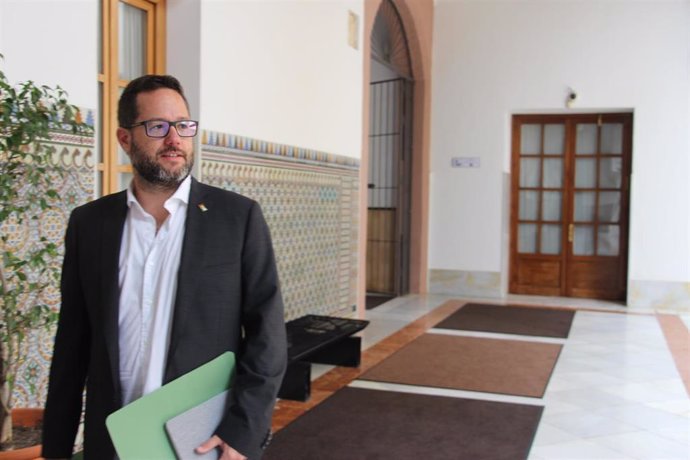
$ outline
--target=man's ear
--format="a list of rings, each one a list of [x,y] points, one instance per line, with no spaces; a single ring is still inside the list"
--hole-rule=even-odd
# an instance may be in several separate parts
[[[116,132],[116,136],[119,143],[123,150],[129,155],[131,148],[131,132],[124,128],[119,127]]]

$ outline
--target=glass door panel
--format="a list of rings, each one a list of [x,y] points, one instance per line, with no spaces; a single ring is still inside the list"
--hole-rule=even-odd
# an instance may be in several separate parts
[[[597,124],[577,124],[576,149],[575,151],[576,155],[591,155],[596,153],[597,147]]]
[[[562,192],[546,191],[542,193],[542,219],[545,221],[561,221],[562,217]]]
[[[599,162],[599,188],[620,188],[622,181],[622,158],[602,158]]]
[[[118,164],[121,165],[130,164],[130,159],[128,155],[127,154],[118,143],[117,147],[118,157]]]
[[[520,220],[524,220],[535,221],[538,219],[538,214],[539,192],[535,191],[524,191],[524,190],[520,192],[519,215]]]
[[[573,245],[573,254],[575,255],[586,256],[594,254],[594,227],[591,225],[575,225]]]
[[[623,123],[603,123],[601,129],[601,139],[600,154],[610,154],[621,155],[623,146]]]
[[[591,158],[579,158],[576,160],[575,179],[575,188],[595,188],[596,168],[596,160]]]
[[[541,243],[540,254],[549,254],[558,255],[561,251],[561,226],[549,224],[541,226]]]
[[[562,221],[564,173],[565,133],[565,125],[561,123],[527,123],[520,127],[519,160],[519,188],[517,240],[518,252],[522,254],[540,254],[557,255],[562,253]]]
[[[518,231],[518,251],[521,253],[536,253],[536,246],[537,226],[534,224],[520,224]]]
[[[591,224],[586,226],[576,225],[573,244],[573,256],[619,256],[620,223],[622,206],[622,195],[621,191],[623,172],[622,154],[623,148],[623,123],[602,123],[601,115],[597,124],[587,123],[577,124],[576,152],[575,169],[573,212],[573,222],[585,222]]]
[[[541,150],[541,125],[537,124],[526,124],[521,126],[521,140],[520,151],[521,155],[538,155]]]
[[[596,206],[596,192],[575,192],[574,199],[574,222],[592,222],[594,219],[594,213]]]
[[[597,242],[598,240],[597,249],[597,255],[604,256],[615,256],[619,255],[620,225],[600,225],[598,228]]]
[[[563,184],[563,163],[562,159],[556,159],[548,158],[544,160],[544,187],[549,188],[561,188]]]
[[[520,178],[520,187],[537,187],[540,185],[541,167],[541,159],[526,158],[521,159]]]
[[[98,81],[100,138],[98,172],[99,196],[118,191],[122,188],[123,180],[120,173],[128,173],[132,171],[128,158],[119,147],[115,134],[118,125],[117,116],[117,106],[120,94],[130,80],[148,73],[165,73],[165,0],[97,0],[100,22],[98,33]]]
[[[118,182],[117,186],[119,190],[123,190],[127,188],[129,185],[134,175],[130,172],[122,172],[118,174]]]
[[[612,192],[606,191],[604,192],[599,192],[598,215],[598,220],[601,222],[612,223],[618,222],[620,217],[621,201],[621,192]]]
[[[544,153],[550,155],[563,155],[565,148],[565,125],[561,124],[548,124],[544,126]]]
[[[119,41],[118,45],[119,55],[119,78],[122,80],[131,80],[146,73],[147,65],[147,11],[138,8],[129,4],[119,2]]]
[[[123,165],[125,172],[131,173],[132,170],[130,157],[127,154],[122,148],[119,143],[116,143],[117,157],[117,167],[119,171],[123,171]],[[122,184],[123,183],[122,174],[118,175],[117,189],[118,191],[123,189]],[[118,90],[118,101],[121,96],[125,88],[121,87]],[[126,183],[129,184],[129,180],[126,180]],[[122,3],[119,5],[122,6]]]

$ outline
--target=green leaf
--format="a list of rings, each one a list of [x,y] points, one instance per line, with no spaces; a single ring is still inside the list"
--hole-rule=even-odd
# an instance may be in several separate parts
[[[46,290],[57,290],[60,276],[59,259],[60,247],[45,237],[33,237],[25,248],[13,248],[11,239],[3,227],[10,222],[19,225],[40,221],[47,211],[60,204],[61,197],[54,184],[64,176],[64,171],[55,159],[56,147],[41,143],[49,139],[53,130],[80,133],[90,133],[92,128],[76,121],[77,108],[68,104],[68,95],[62,88],[36,84],[30,80],[15,85],[9,81],[4,72],[0,71],[0,348],[9,353],[11,362],[4,363],[6,369],[17,369],[17,352],[22,342],[33,329],[54,326],[59,314],[42,301]],[[5,376],[8,382],[15,382],[15,377],[11,372]],[[29,388],[36,386],[29,382]]]

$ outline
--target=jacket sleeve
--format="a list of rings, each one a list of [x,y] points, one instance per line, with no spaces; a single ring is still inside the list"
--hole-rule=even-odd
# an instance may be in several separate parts
[[[71,457],[82,409],[82,399],[88,364],[88,354],[90,338],[84,297],[79,278],[78,255],[78,224],[75,210],[70,217],[65,239],[65,255],[62,268],[61,287],[62,300],[50,373],[47,400],[45,408],[42,436],[42,456],[50,458],[60,458]]]
[[[242,282],[242,324],[244,335],[237,363],[233,392],[234,399],[216,432],[219,437],[236,450],[253,460],[261,457],[261,450],[269,432],[276,398],[286,368],[287,358],[287,344],[284,317],[284,308],[280,290],[278,275],[269,230],[258,204],[254,203],[249,211],[241,260]]]

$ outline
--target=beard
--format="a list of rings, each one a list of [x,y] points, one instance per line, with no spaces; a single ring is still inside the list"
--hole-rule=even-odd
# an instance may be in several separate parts
[[[158,150],[153,158],[141,149],[139,145],[132,141],[130,157],[133,168],[142,179],[154,187],[165,189],[176,189],[183,180],[190,174],[194,161],[194,156],[193,151],[188,152],[172,147],[168,147]],[[182,156],[186,161],[178,170],[171,170],[165,169],[162,165],[157,162],[157,157],[167,153],[175,153]]]

